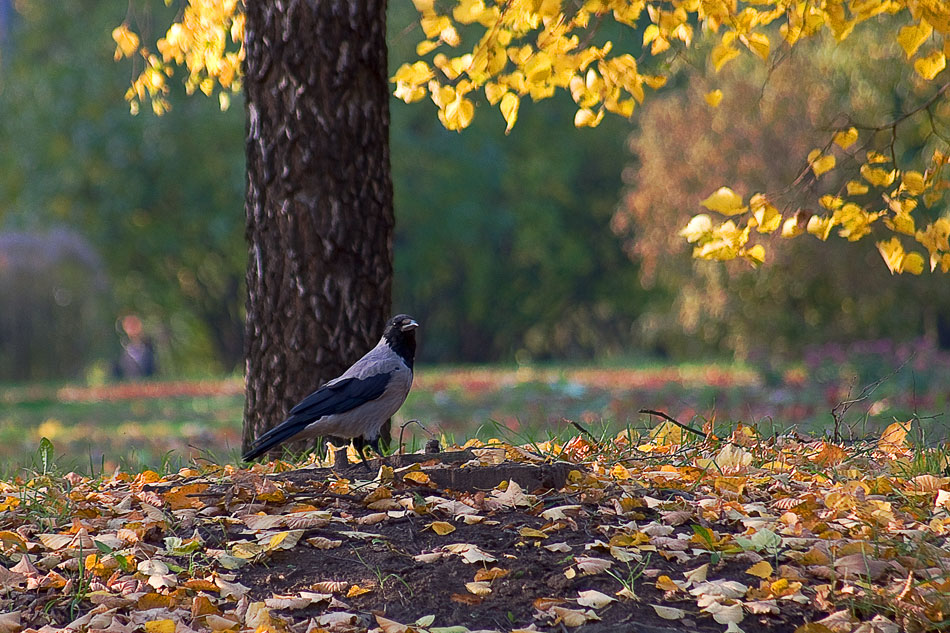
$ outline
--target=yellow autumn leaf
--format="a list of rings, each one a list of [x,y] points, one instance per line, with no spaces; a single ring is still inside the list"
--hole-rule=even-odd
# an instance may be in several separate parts
[[[893,274],[900,271],[900,266],[905,254],[903,247],[898,239],[895,237],[887,241],[876,242],[876,245],[889,270]]]
[[[807,220],[806,231],[823,241],[827,240],[834,225],[834,219],[832,218],[814,215]]]
[[[858,132],[856,128],[852,127],[850,129],[838,131],[834,136],[834,142],[843,149],[846,149],[855,143],[858,138]]]
[[[421,16],[420,23],[427,38],[433,38],[439,36],[443,30],[451,27],[451,22],[448,16],[438,16],[433,13]]]
[[[125,23],[112,30],[112,37],[117,46],[113,57],[117,61],[125,57],[130,57],[138,50],[140,42],[139,37],[129,29]]]
[[[539,530],[533,528],[527,527],[523,527],[519,529],[519,535],[526,538],[535,538],[542,539],[549,538],[547,534]]]
[[[710,59],[717,73],[721,70],[724,65],[739,55],[740,51],[730,44],[722,42],[713,49],[710,55]]]
[[[508,134],[517,120],[520,101],[519,97],[513,93],[508,92],[501,98],[500,109],[503,116],[507,124],[505,133]]]
[[[358,584],[354,584],[347,590],[346,597],[350,598],[365,594],[370,592],[372,590],[359,586]]]
[[[428,525],[437,535],[443,536],[455,531],[456,529],[453,525],[447,522],[443,521],[436,521]]]
[[[820,149],[815,149],[810,152],[808,156],[808,161],[816,177],[818,177],[834,168],[836,163],[836,158],[832,155],[824,155]]]
[[[871,167],[869,164],[861,165],[860,172],[863,178],[873,185],[883,187],[892,185],[896,177],[896,170],[888,171],[882,168]]]
[[[768,561],[762,560],[745,570],[745,573],[755,576],[762,579],[768,579],[773,573],[773,567]]]
[[[615,466],[609,470],[610,474],[614,479],[619,480],[626,480],[631,478],[632,476],[629,470],[623,465],[618,463],[614,465]]]
[[[760,193],[752,196],[749,205],[754,217],[756,229],[759,233],[771,233],[777,230],[781,226],[782,216],[776,207],[770,203],[767,197]]]
[[[876,242],[876,245],[891,273],[902,273],[907,272],[915,275],[919,275],[923,272],[924,260],[920,254],[915,252],[905,252],[903,247],[898,238],[894,237],[887,241]]]
[[[600,111],[596,114],[588,108],[581,108],[575,113],[574,122],[575,127],[596,127],[600,122],[603,117],[603,111]]]
[[[846,188],[848,195],[853,196],[866,194],[869,190],[869,187],[866,185],[857,181],[852,180],[847,183]]]
[[[901,181],[904,188],[912,195],[920,195],[925,189],[925,180],[923,174],[917,171],[907,171],[902,174]]]
[[[449,26],[441,30],[439,34],[439,39],[450,46],[454,47],[458,46],[460,42],[460,38],[456,29],[453,26]]]
[[[466,128],[470,125],[474,115],[474,105],[472,101],[461,96],[457,95],[455,99],[446,105],[445,109],[439,112],[440,119],[447,129],[459,131]]]
[[[727,187],[722,187],[700,203],[708,209],[724,215],[736,215],[744,212],[748,209],[743,203],[742,197],[737,194]]]
[[[905,26],[898,30],[897,40],[904,51],[907,59],[910,59],[927,38],[929,38],[933,30],[930,24],[924,20],[917,24]]]
[[[770,51],[770,43],[768,37],[763,33],[750,33],[745,41],[747,47],[764,61],[768,58]]]
[[[905,256],[901,264],[901,273],[907,272],[914,275],[918,275],[922,274],[924,267],[924,259],[918,252],[908,252]]]
[[[657,579],[655,584],[657,589],[663,591],[677,591],[681,589],[678,585],[674,583],[670,577],[666,575],[660,575]]]
[[[692,218],[688,224],[679,233],[679,235],[686,238],[689,243],[693,243],[702,239],[711,233],[713,228],[713,224],[711,218],[706,214],[698,214]]]
[[[483,581],[466,582],[465,585],[466,589],[471,593],[477,596],[488,596],[491,592],[491,587],[489,582]]]
[[[501,84],[489,82],[484,89],[487,100],[492,105],[497,104],[508,91],[507,87]]]
[[[423,56],[436,49],[440,45],[440,41],[422,40],[416,47],[416,54],[419,56]]]
[[[153,620],[145,622],[144,627],[145,633],[175,633],[176,629],[176,624],[174,620],[168,619],[161,620]]]
[[[406,473],[402,476],[404,480],[408,480],[421,485],[425,485],[430,484],[431,480],[428,474],[418,471],[411,471]]]
[[[714,462],[719,469],[725,471],[733,471],[743,469],[751,463],[753,456],[751,453],[738,446],[731,444],[726,444],[715,457]]]
[[[714,108],[718,107],[723,97],[723,93],[721,89],[715,89],[705,94],[704,98],[708,105]]]
[[[899,453],[903,452],[903,448],[910,425],[910,421],[906,422],[895,422],[891,424],[885,429],[877,443],[878,449],[886,453],[891,454]]]
[[[920,76],[929,81],[935,78],[939,73],[945,69],[946,65],[946,58],[942,50],[936,50],[925,57],[918,58],[914,63],[914,68]]]

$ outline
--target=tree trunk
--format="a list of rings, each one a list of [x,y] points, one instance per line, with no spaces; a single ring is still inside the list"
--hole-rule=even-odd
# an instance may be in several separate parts
[[[389,129],[387,54],[385,35],[386,0],[288,0],[282,3],[246,0],[246,65],[245,69],[247,186],[246,205],[249,260],[247,273],[246,394],[243,445],[245,451],[255,437],[283,420],[290,407],[325,381],[336,376],[377,342],[391,307],[393,209],[388,139]]]

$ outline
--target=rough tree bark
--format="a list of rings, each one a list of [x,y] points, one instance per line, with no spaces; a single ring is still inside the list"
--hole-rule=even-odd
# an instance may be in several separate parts
[[[243,446],[246,451],[254,437],[282,421],[288,409],[303,396],[339,373],[376,343],[391,307],[393,209],[388,140],[389,126],[385,0],[288,0],[284,2],[246,0],[246,65],[245,69],[247,189],[246,206],[249,261],[247,273],[246,392]]]

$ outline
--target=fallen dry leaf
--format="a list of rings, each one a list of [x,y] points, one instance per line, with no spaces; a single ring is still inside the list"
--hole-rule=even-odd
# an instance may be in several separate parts
[[[578,594],[577,603],[581,606],[592,607],[596,609],[602,608],[611,602],[615,602],[617,600],[612,597],[595,590],[587,590],[585,591],[579,591]]]
[[[655,605],[651,605],[658,616],[667,620],[679,620],[685,617],[686,613],[684,610],[677,608],[663,606],[653,604]]]

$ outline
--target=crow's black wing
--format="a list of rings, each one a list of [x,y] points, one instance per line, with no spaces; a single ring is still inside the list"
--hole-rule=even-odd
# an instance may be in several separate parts
[[[302,416],[314,419],[328,415],[346,412],[364,403],[380,397],[384,392],[391,378],[392,373],[383,373],[364,378],[347,378],[334,383],[325,385],[305,398],[291,410],[291,416]]]
[[[383,373],[363,378],[348,378],[325,385],[305,398],[292,409],[288,418],[279,425],[268,431],[256,440],[252,448],[241,457],[246,461],[253,460],[305,430],[313,421],[325,416],[347,412],[365,403],[379,398],[384,392],[391,378],[392,373]]]

